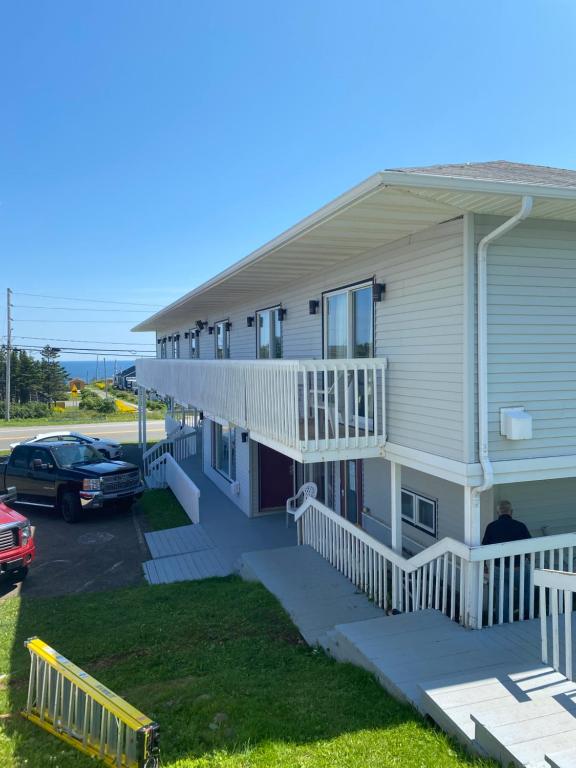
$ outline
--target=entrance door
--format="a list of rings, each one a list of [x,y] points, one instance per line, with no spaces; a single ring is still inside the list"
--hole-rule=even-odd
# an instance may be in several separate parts
[[[340,462],[340,514],[353,524],[361,525],[362,521],[361,513],[362,507],[362,460],[349,460]]]
[[[286,500],[294,494],[293,471],[293,460],[286,456],[259,443],[258,449],[259,461],[259,513],[286,510]]]

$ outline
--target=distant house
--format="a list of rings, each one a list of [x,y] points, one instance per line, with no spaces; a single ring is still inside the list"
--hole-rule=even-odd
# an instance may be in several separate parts
[[[115,374],[113,380],[114,387],[124,390],[131,390],[135,381],[135,365],[133,365]]]
[[[69,387],[71,392],[82,390],[86,386],[86,382],[80,378],[74,378],[69,381]]]

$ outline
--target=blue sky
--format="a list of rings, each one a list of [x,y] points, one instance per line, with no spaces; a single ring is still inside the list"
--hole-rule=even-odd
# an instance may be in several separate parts
[[[156,305],[164,305],[244,255],[376,170],[399,166],[502,159],[576,168],[574,39],[576,31],[576,7],[571,0],[400,2],[379,1],[204,2],[197,0],[29,0],[25,3],[3,3],[0,15],[0,313],[7,285],[15,290],[15,337],[24,344],[23,336],[115,344],[150,343],[150,335],[131,334],[128,328]],[[137,306],[86,304],[90,311],[67,312],[56,307],[81,307],[83,298],[131,302]],[[77,302],[25,297],[23,293],[79,298]],[[51,306],[50,312],[25,306]]]

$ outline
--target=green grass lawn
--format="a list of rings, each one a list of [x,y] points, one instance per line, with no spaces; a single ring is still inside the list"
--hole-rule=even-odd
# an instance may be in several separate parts
[[[51,425],[80,424],[111,422],[137,421],[137,412],[121,412],[108,414],[104,414],[89,410],[70,408],[62,412],[53,414],[52,416],[39,418],[0,420],[0,427],[19,427]],[[147,419],[155,420],[160,419],[164,419],[164,411],[147,411]]]
[[[170,489],[154,489],[145,491],[138,503],[139,510],[143,513],[147,521],[149,530],[159,530],[187,525],[191,523],[190,519]]]
[[[263,587],[233,577],[174,585],[136,588],[52,599],[9,598],[0,604],[0,765],[4,768],[93,768],[96,763],[24,720],[17,713],[25,701],[29,660],[22,640],[36,634],[161,724],[162,768],[437,768],[494,765],[468,756],[446,736],[429,726],[413,709],[390,698],[371,675],[355,667],[334,662],[321,651],[307,647],[278,603]]]

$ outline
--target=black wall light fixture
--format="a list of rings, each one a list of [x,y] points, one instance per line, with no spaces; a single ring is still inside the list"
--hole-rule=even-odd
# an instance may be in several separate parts
[[[175,340],[179,340],[180,339],[180,335],[179,333],[175,335],[174,334],[174,338]]]
[[[157,339],[157,344],[161,344],[162,343],[162,339],[160,338]]]
[[[207,323],[200,320],[197,320],[196,323],[196,327],[200,332],[207,324]]]
[[[309,315],[313,315],[317,314],[319,307],[320,303],[319,300],[310,300],[309,303]]]
[[[199,339],[200,334],[200,330],[198,329],[194,332],[197,339],[198,337]]]
[[[214,326],[208,326],[208,331],[209,335],[212,335],[214,331]]]
[[[287,312],[286,308],[279,307],[277,311],[278,315],[278,320],[282,322],[285,319]]]
[[[248,316],[247,315],[246,320],[247,327],[253,327],[255,318],[253,317],[255,316]]]
[[[228,333],[230,331],[232,327],[232,323],[229,321],[228,320],[225,324],[225,329]]]
[[[382,299],[386,289],[386,285],[383,283],[374,283],[372,287],[372,297],[374,302],[380,302]]]
[[[246,443],[248,438],[248,432],[243,431],[241,434],[241,437],[242,443]]]
[[[190,335],[189,332],[185,332],[184,334],[184,338],[187,339],[188,339]]]
[[[173,336],[172,338],[171,334],[169,337],[168,335],[168,341],[172,341]]]

